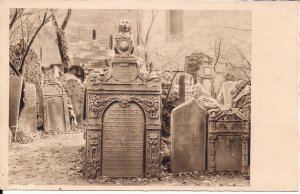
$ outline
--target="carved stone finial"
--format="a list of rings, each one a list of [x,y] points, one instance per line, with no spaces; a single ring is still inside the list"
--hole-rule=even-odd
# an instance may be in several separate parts
[[[117,58],[132,58],[134,57],[133,53],[134,49],[133,40],[131,33],[131,22],[127,20],[122,20],[119,24],[119,31],[117,35],[115,37],[115,46],[114,48],[116,55]]]

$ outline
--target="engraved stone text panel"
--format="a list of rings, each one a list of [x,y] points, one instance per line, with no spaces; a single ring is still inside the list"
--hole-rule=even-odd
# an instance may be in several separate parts
[[[118,103],[114,103],[108,108],[104,114],[103,121],[103,157],[102,166],[103,164],[102,173],[103,176],[120,177],[140,177],[144,175],[144,136],[145,120],[144,115],[141,109],[138,105],[134,103],[130,103],[128,107],[123,107]]]

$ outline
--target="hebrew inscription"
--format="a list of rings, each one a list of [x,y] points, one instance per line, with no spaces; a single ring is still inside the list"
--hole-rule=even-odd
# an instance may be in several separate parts
[[[102,171],[104,176],[123,177],[140,177],[144,176],[144,136],[145,138],[144,130],[144,126],[145,120],[143,112],[139,106],[134,103],[130,103],[128,107],[123,107],[118,103],[114,103],[108,108],[104,114],[103,121],[103,167]]]

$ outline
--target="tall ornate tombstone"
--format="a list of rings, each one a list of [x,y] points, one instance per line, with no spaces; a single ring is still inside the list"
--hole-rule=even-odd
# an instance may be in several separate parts
[[[248,171],[249,167],[248,155],[249,150],[248,146],[249,136],[249,125],[247,117],[240,112],[236,109],[221,110],[219,109],[213,109],[209,111],[208,128],[208,171],[212,172],[217,171],[239,171],[244,172]]]
[[[89,179],[103,176],[114,177],[156,177],[160,176],[160,149],[161,127],[160,102],[161,84],[159,79],[155,78],[147,79],[141,76],[136,59],[133,54],[133,45],[131,33],[131,27],[129,21],[122,21],[119,26],[119,32],[115,37],[115,55],[110,66],[109,71],[104,77],[97,71],[90,74],[86,80],[86,110],[87,118],[85,164],[85,177]]]
[[[171,117],[171,172],[196,171],[205,171],[206,153],[206,110],[197,103],[196,100],[192,100],[185,103],[172,110]]]
[[[60,83],[56,81],[55,77],[51,76],[52,75],[48,75],[44,77],[43,92],[43,96],[44,118],[44,127],[45,131],[65,131],[70,130],[70,124],[68,106],[67,100],[67,96],[64,89]]]

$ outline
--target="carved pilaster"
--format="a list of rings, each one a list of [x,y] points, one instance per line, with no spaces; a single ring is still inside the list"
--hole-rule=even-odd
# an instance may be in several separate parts
[[[217,140],[217,136],[215,135],[209,135],[208,148],[208,171],[210,172],[214,172],[215,170],[216,165],[215,160],[215,141]]]
[[[91,179],[93,179],[100,176],[101,174],[101,133],[102,132],[98,131],[87,130],[86,135],[87,140],[86,149],[86,155],[85,174],[86,178]]]
[[[247,172],[249,168],[248,155],[249,150],[248,147],[249,140],[249,136],[248,134],[246,135],[242,135],[242,172]]]
[[[161,162],[160,155],[160,131],[149,131],[148,129],[147,133],[146,148],[146,176],[149,177],[159,177],[160,175],[160,166]]]

